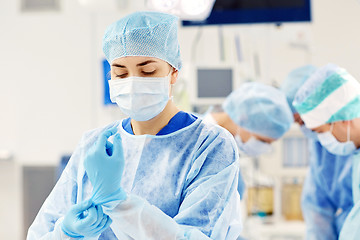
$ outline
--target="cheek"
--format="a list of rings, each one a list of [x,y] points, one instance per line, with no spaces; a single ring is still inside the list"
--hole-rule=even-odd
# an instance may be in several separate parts
[[[347,133],[346,129],[345,131],[342,129],[334,128],[333,133],[333,134],[338,141],[341,142],[346,142],[347,140]]]

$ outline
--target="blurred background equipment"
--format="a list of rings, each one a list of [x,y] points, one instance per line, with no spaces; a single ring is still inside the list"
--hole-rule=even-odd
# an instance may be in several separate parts
[[[225,99],[235,88],[235,79],[234,72],[233,68],[229,65],[222,65],[217,65],[195,66],[192,68],[193,80],[190,88],[191,90],[191,102],[195,107],[201,105],[210,105],[221,104]]]
[[[147,0],[147,7],[153,10],[170,13],[176,15],[180,17],[180,19],[187,20],[191,20],[202,21],[208,17],[215,1],[216,0],[195,0],[197,1],[191,0]]]
[[[183,26],[225,24],[238,24],[261,23],[272,23],[295,22],[306,22],[311,21],[311,9],[310,0],[294,0],[290,1],[278,0],[270,0],[266,1],[260,0],[216,0],[209,17],[203,21],[183,21]]]
[[[60,0],[21,0],[21,10],[24,12],[45,11],[59,11],[60,9]]]
[[[54,187],[57,180],[56,177],[56,168],[52,166],[22,166],[22,182],[23,190],[22,194],[23,198],[23,218],[24,234],[22,239],[25,239],[27,234],[27,230],[33,222],[43,203]]]
[[[283,178],[282,189],[282,214],[286,220],[290,221],[291,220],[303,220],[301,209],[301,201],[302,183],[296,178],[285,178],[284,180]]]
[[[308,143],[307,139],[303,136],[290,136],[283,139],[283,166],[284,168],[291,167],[307,167],[309,164]]]

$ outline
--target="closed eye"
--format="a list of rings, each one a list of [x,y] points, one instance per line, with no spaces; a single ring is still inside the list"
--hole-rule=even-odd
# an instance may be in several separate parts
[[[147,75],[151,75],[155,73],[157,71],[153,70],[155,71],[149,72],[142,71],[142,74]]]
[[[127,73],[123,73],[125,74],[116,75],[116,78],[126,78],[128,74]]]

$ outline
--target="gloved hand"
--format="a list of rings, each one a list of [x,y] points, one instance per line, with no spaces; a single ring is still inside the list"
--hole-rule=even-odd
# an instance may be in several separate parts
[[[91,200],[86,200],[71,207],[65,216],[61,226],[64,233],[69,236],[73,238],[88,237],[94,237],[99,235],[105,230],[109,227],[112,221],[108,216],[104,214],[101,205],[94,206]]]
[[[116,128],[106,130],[100,134],[95,144],[91,147],[84,160],[84,166],[89,179],[93,186],[93,191],[92,200],[96,205],[109,203],[110,201],[123,200],[127,197],[120,185],[124,167],[124,160],[123,151],[120,134],[118,133]],[[109,142],[108,138],[115,134],[114,139],[113,143]]]

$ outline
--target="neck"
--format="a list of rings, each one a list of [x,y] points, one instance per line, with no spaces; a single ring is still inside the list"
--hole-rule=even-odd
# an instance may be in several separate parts
[[[153,118],[147,121],[137,121],[133,119],[131,119],[131,125],[135,136],[136,135],[145,135],[143,134],[155,135],[163,128],[167,125],[171,118],[177,114],[180,111],[170,99],[162,112]]]
[[[223,112],[218,112],[216,113],[211,113],[213,117],[217,123],[217,124],[226,129],[234,136],[238,133],[239,129],[239,128],[232,120],[227,113]]]

